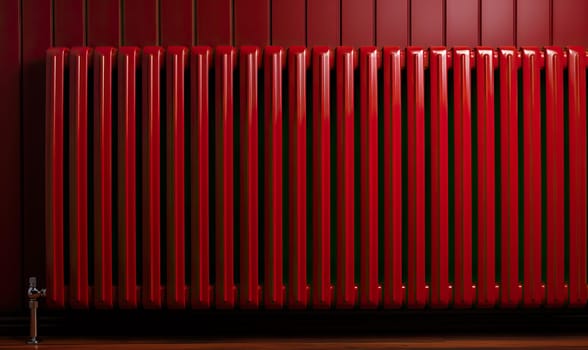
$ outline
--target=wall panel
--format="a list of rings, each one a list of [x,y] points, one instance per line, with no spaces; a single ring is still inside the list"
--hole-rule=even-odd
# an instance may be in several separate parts
[[[306,45],[306,0],[272,0],[271,7],[271,33],[272,45],[277,45],[286,47],[296,45]]]
[[[194,1],[190,0],[176,0],[172,1],[161,1],[159,10],[160,12],[160,41],[162,46],[175,45],[192,45],[195,41],[195,25],[194,21],[195,17]]]
[[[342,7],[341,12],[341,39],[342,45],[355,47],[364,46],[370,46],[375,44],[375,0],[343,0],[341,3]]]
[[[18,0],[0,1],[0,40],[3,52],[0,56],[0,65],[3,69],[3,77],[0,81],[0,102],[2,106],[3,116],[0,123],[0,164],[5,171],[1,171],[0,178],[0,225],[2,231],[11,234],[0,234],[0,264],[3,268],[2,281],[3,286],[23,286],[22,274],[21,237],[17,233],[21,233],[20,215],[21,191],[20,144],[20,88],[21,82],[20,71],[21,67],[20,52],[20,12]],[[22,297],[22,288],[0,288],[0,310],[14,310],[20,308]]]
[[[307,0],[307,10],[306,14],[307,28],[307,44],[309,47],[320,46],[327,46],[334,47],[340,45],[340,4],[339,0]]]
[[[23,253],[23,262],[24,278],[30,276],[40,276],[43,283],[45,272],[45,222],[44,218],[45,208],[44,196],[45,192],[44,172],[45,118],[45,109],[44,105],[45,97],[45,61],[46,49],[52,45],[52,35],[53,31],[51,13],[52,0],[28,1],[22,0],[22,103],[21,118],[23,137],[22,145],[23,185],[23,242],[27,249]],[[13,287],[22,293],[22,282]],[[8,234],[18,235],[14,232],[4,231]],[[12,130],[15,134],[19,130]]]
[[[553,0],[553,45],[563,46],[568,45],[581,45],[587,48],[588,44],[588,1],[584,0]]]
[[[517,40],[516,44],[519,46],[542,46],[550,43],[551,40],[550,35],[551,22],[550,24],[550,0],[517,0],[517,15],[516,19],[517,27]]]
[[[53,4],[54,46],[81,46],[85,44],[86,40],[86,36],[85,29],[86,25],[85,16],[85,6],[86,4],[84,0],[54,0]]]
[[[248,45],[265,46],[270,44],[270,25],[269,21],[270,17],[269,8],[270,4],[270,0],[234,0],[234,9],[235,45],[239,46],[244,45]]]
[[[381,46],[399,46],[403,47],[407,45],[409,41],[409,9],[408,0],[376,0],[376,45]]]
[[[481,45],[493,47],[511,45],[515,44],[514,0],[482,0],[481,23]]]
[[[231,45],[233,41],[232,24],[232,0],[199,0],[196,4],[196,26],[197,45],[208,45],[212,46],[221,45]]]
[[[448,47],[457,46],[474,46],[479,44],[479,2],[470,0],[446,0],[446,44]]]
[[[439,45],[444,45],[444,19],[443,0],[411,0],[411,14],[410,18],[411,24],[411,36],[410,41],[412,46],[421,46],[425,47]]]
[[[89,46],[117,46],[120,42],[120,13],[119,0],[87,0],[87,41]]]
[[[132,46],[142,46],[157,45],[159,42],[159,35],[158,0],[123,0],[124,7],[123,10],[124,15],[123,22],[123,45]]]

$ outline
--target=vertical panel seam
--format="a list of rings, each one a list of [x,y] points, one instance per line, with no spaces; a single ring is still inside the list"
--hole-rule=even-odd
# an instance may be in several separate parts
[[[549,44],[553,46],[554,40],[554,4],[553,0],[549,0]]]
[[[230,0],[230,18],[229,22],[231,27],[230,29],[230,33],[229,44],[231,45],[235,45],[235,1],[237,0]]]
[[[408,12],[407,21],[408,30],[407,31],[408,35],[407,46],[411,46],[412,44],[412,0],[408,0],[408,4],[407,9]]]
[[[119,0],[119,27],[118,40],[119,46],[123,46],[124,44],[124,1],[126,0]]]
[[[304,21],[305,25],[304,26],[305,34],[304,38],[305,41],[304,46],[306,47],[308,44],[308,0],[305,0],[304,3],[305,7],[304,12]]]
[[[83,12],[83,22],[82,26],[83,34],[83,45],[86,46],[88,45],[88,0],[83,0],[82,4],[83,8],[82,10]]]
[[[161,0],[156,0],[155,9],[156,13],[155,14],[156,36],[155,45],[161,45]]]
[[[482,32],[482,27],[483,29],[482,22],[482,12],[483,0],[478,0],[478,41],[478,45],[482,45],[482,37],[483,39]]]
[[[372,25],[373,31],[373,36],[372,41],[374,46],[376,46],[378,45],[377,38],[377,5],[378,1],[377,0],[373,0],[373,27]]]
[[[517,42],[518,36],[517,38],[518,18],[518,0],[513,0],[513,44],[516,48],[517,46]]]
[[[443,46],[447,46],[447,0],[442,0],[442,40]]]
[[[54,18],[55,10],[55,0],[51,0],[50,16],[51,40],[50,46],[53,47],[55,46],[55,22]],[[25,0],[20,0],[23,1]]]
[[[342,33],[343,29],[343,23],[342,19],[343,15],[343,0],[339,0],[339,35],[338,42],[339,46],[342,45],[342,41],[343,35]]]
[[[192,18],[191,26],[192,34],[191,45],[194,46],[196,45],[197,31],[196,25],[197,17],[197,8],[196,1],[198,0],[193,0],[191,1],[192,5],[192,14],[191,12]]]
[[[268,29],[268,34],[266,37],[267,40],[268,38],[268,43],[269,45],[273,45],[272,31],[272,23],[273,25],[272,18],[272,7],[273,1],[271,0],[267,0],[268,2],[268,9],[266,13],[267,13],[268,17],[268,23],[266,28]],[[263,51],[262,54],[263,56]]]

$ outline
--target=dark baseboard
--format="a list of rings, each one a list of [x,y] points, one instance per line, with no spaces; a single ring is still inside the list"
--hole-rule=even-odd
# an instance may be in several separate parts
[[[39,332],[40,336],[165,336],[216,337],[268,337],[378,336],[438,334],[527,334],[531,335],[546,334],[588,334],[588,310],[551,310],[547,309],[531,310],[446,310],[350,311],[246,311],[242,310],[220,311],[175,311],[125,310],[51,311],[39,309]],[[28,315],[23,312],[7,315],[0,315],[0,336],[25,336],[28,331]]]

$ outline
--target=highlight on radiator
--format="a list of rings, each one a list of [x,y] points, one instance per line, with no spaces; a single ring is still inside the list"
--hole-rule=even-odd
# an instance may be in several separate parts
[[[334,309],[585,307],[588,302],[587,269],[587,166],[586,83],[587,51],[580,47],[468,48],[328,47],[167,47],[81,47],[48,49],[46,65],[46,204],[47,300],[51,308]]]

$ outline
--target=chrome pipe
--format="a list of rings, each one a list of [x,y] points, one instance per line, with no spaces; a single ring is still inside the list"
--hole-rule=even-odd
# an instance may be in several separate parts
[[[31,345],[39,344],[40,340],[38,338],[37,330],[38,326],[37,317],[37,312],[39,299],[46,296],[46,289],[37,289],[37,281],[36,277],[30,277],[28,281],[27,298],[30,311],[30,335],[26,342],[28,344],[33,344]]]

